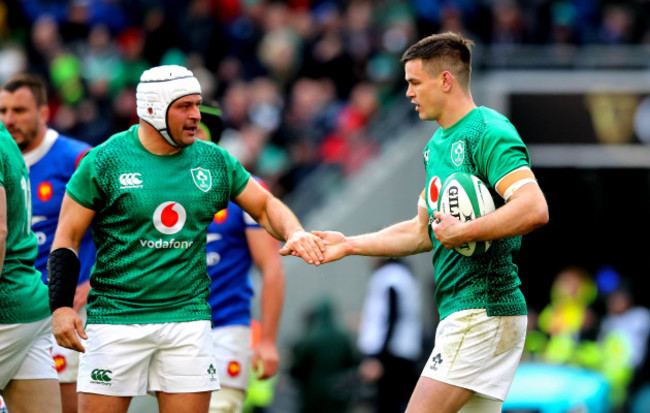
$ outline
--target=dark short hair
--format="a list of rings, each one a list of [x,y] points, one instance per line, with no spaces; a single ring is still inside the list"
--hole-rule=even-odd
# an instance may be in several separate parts
[[[38,77],[28,74],[16,74],[10,78],[2,85],[0,90],[5,90],[12,93],[23,87],[27,87],[31,92],[35,100],[38,107],[47,105],[47,92],[45,83]]]
[[[420,40],[408,48],[402,55],[401,62],[405,65],[408,61],[417,60],[422,60],[424,66],[430,73],[439,72],[446,70],[450,71],[464,87],[469,87],[469,83],[471,74],[471,48],[475,42],[465,38],[458,33],[448,32],[444,33],[431,35]]]

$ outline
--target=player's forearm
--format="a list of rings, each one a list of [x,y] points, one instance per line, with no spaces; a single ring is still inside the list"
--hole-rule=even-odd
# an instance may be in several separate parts
[[[411,220],[398,223],[377,232],[350,237],[347,238],[348,248],[348,255],[380,256],[387,257],[402,257],[432,250],[432,245],[426,231],[421,226],[417,217]]]
[[[6,247],[6,233],[1,235],[0,236],[0,278],[2,278],[3,272],[3,267],[5,255]]]
[[[546,224],[549,219],[547,203],[538,185],[534,183],[529,183],[518,190],[509,200],[506,204],[488,215],[467,223],[467,241],[482,241],[512,237],[526,234]]]
[[[7,212],[6,193],[4,187],[0,185],[0,277],[2,277],[2,273],[3,267],[6,251],[6,242],[8,234],[7,221]]]
[[[66,194],[64,196],[59,217],[59,221],[51,249],[64,248],[72,249],[78,254],[81,242],[91,224],[95,215],[95,211],[83,207]]]
[[[287,241],[295,232],[304,231],[298,219],[292,211],[283,203],[278,199],[272,196],[267,199],[264,212],[257,222],[263,227],[275,238],[282,241]]]
[[[266,270],[262,275],[261,314],[261,339],[275,345],[281,317],[284,299],[285,279],[284,272],[281,265],[279,267]]]

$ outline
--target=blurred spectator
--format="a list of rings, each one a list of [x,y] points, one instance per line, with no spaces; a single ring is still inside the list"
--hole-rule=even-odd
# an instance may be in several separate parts
[[[523,44],[528,40],[526,30],[528,26],[524,20],[524,13],[519,3],[514,0],[500,0],[495,2],[492,12],[492,24],[491,43],[496,46],[507,46],[517,44]]]
[[[623,370],[617,367],[614,371],[615,375],[611,378],[615,386],[615,400],[621,404],[637,389],[643,380],[643,373],[642,369],[647,358],[647,346],[650,339],[650,309],[635,305],[633,293],[627,282],[623,280],[616,289],[606,295],[607,312],[602,321],[598,339],[600,343],[614,342],[621,346],[618,350],[622,356],[617,358],[619,364],[622,357],[624,364],[631,368]]]
[[[339,110],[335,120],[335,126],[331,133],[326,136],[320,146],[320,157],[325,163],[336,164],[345,175],[351,175],[360,169],[363,164],[377,153],[376,143],[366,134],[367,126],[379,107],[376,88],[370,83],[361,82],[355,85],[351,93],[349,103]]]
[[[353,375],[358,361],[348,334],[340,327],[334,316],[334,310],[331,303],[327,300],[322,300],[313,307],[307,316],[307,324],[303,335],[295,345],[292,352],[293,358],[290,369],[290,374],[294,378],[299,391],[300,413],[344,413],[349,411],[351,401],[354,390],[350,379]]]
[[[422,327],[420,289],[410,269],[399,259],[378,259],[376,261],[376,268],[369,281],[364,302],[359,332],[358,345],[364,358],[359,367],[359,374],[363,380],[376,386],[375,412],[380,413],[401,413],[405,410],[420,373],[416,362],[420,357],[422,346]]]
[[[590,275],[584,268],[576,266],[570,266],[561,270],[556,277],[551,289],[551,301],[542,311],[539,317],[539,327],[550,336],[566,334],[577,339],[587,330],[594,330],[596,326],[595,316],[590,306],[596,298],[597,294],[596,286]]]
[[[647,355],[647,343],[650,336],[650,310],[644,307],[635,305],[633,294],[629,286],[624,281],[620,286],[606,296],[607,312],[601,323],[600,334],[601,338],[611,334],[621,334],[627,343],[634,368],[639,369],[643,364]]]
[[[602,19],[602,25],[599,33],[599,37],[602,42],[606,44],[627,44],[632,42],[634,33],[634,23],[632,11],[626,4],[611,4],[604,7]]]

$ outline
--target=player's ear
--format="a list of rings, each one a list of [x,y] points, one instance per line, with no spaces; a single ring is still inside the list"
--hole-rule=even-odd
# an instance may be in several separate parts
[[[43,105],[39,108],[39,113],[41,120],[43,123],[47,123],[49,121],[50,117],[50,110],[49,106],[47,104]]]
[[[441,74],[441,80],[442,88],[444,92],[448,92],[451,90],[453,79],[453,75],[448,71],[443,71]]]

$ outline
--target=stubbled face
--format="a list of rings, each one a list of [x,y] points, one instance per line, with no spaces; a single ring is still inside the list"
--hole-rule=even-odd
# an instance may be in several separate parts
[[[411,103],[415,105],[415,109],[418,113],[421,120],[436,120],[439,118],[443,105],[442,76],[432,76],[425,68],[421,59],[406,61],[405,68],[405,79],[409,85],[405,96],[411,99]]]
[[[181,98],[173,102],[170,107],[167,114],[167,121],[169,129],[169,133],[172,138],[179,146],[184,147],[191,145],[197,140],[197,134],[198,124],[201,118],[199,106],[202,102],[202,97],[198,94],[193,94]]]
[[[48,106],[38,107],[35,99],[30,89],[26,87],[22,87],[12,92],[5,90],[0,91],[0,121],[3,123],[18,145],[21,151],[32,149],[39,143],[38,138],[42,138],[45,134],[48,111]]]

